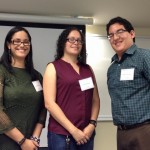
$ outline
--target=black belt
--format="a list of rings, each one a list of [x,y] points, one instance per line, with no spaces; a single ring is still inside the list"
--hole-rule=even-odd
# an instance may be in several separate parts
[[[143,125],[150,124],[150,120],[147,120],[147,121],[140,123],[132,125],[119,125],[117,126],[119,130],[126,130],[133,129],[139,127]]]

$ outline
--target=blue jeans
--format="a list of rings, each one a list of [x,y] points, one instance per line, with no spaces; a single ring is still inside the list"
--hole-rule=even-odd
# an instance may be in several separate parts
[[[70,140],[70,142],[69,149],[67,149],[67,147],[66,140],[67,136],[53,133],[52,132],[48,132],[48,150],[89,150],[93,150],[94,146],[94,143],[95,131],[88,142],[82,145],[77,145],[75,140],[74,140],[72,136],[69,136]]]

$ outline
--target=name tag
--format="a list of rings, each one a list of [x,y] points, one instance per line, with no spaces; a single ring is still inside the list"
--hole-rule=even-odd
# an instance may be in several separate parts
[[[82,92],[83,91],[84,91],[88,89],[94,88],[94,85],[91,77],[88,78],[80,80],[79,81],[80,87]]]
[[[121,69],[121,74],[120,78],[121,82],[123,80],[133,80],[134,78],[134,68],[130,68],[132,69]]]
[[[42,87],[40,82],[39,81],[39,80],[35,81],[32,81],[32,83],[34,87],[37,92],[42,91]]]

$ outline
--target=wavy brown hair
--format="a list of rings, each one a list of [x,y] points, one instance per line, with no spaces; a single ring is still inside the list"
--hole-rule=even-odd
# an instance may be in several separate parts
[[[82,64],[86,64],[86,48],[85,37],[84,35],[78,28],[74,27],[69,27],[63,31],[60,35],[57,41],[57,45],[55,59],[56,60],[61,59],[64,54],[64,50],[68,35],[73,31],[76,30],[74,31],[78,31],[81,37],[82,42],[83,40],[82,48],[80,54],[80,56],[78,58],[78,62]]]

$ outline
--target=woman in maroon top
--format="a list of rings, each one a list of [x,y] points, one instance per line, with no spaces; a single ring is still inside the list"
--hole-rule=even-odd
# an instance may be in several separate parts
[[[59,37],[57,44],[57,54],[54,62],[48,64],[44,75],[43,84],[45,103],[46,108],[50,112],[50,116],[48,128],[48,144],[49,150],[62,150],[66,149],[75,150],[93,150],[94,145],[94,141],[96,122],[99,113],[100,105],[100,101],[94,74],[90,66],[86,64],[86,55],[85,40],[83,35],[76,27],[72,27],[63,31]]]

